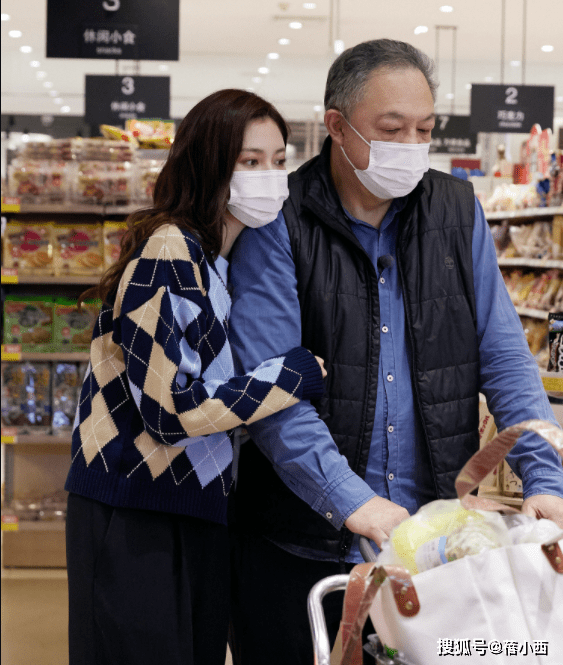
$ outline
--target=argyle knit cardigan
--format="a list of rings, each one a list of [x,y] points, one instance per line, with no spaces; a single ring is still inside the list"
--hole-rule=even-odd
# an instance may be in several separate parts
[[[196,237],[173,224],[161,226],[139,247],[122,276],[113,305],[103,305],[93,333],[89,364],[81,391],[72,438],[72,460],[66,490],[110,505],[173,512],[225,523],[227,498],[231,483],[232,445],[229,433],[239,425],[248,424],[295,404],[299,399],[314,399],[322,396],[323,386],[320,368],[311,353],[300,347],[262,363],[255,371],[235,378],[227,332],[231,301],[227,289],[213,263],[207,260]]]

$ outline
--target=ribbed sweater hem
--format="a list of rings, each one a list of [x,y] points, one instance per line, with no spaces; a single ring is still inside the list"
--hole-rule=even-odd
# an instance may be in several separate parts
[[[312,353],[301,347],[297,347],[289,351],[285,356],[284,365],[289,368],[301,374],[303,380],[301,393],[298,398],[312,400],[321,398],[325,388],[320,366]]]
[[[164,491],[162,487],[154,488],[149,482],[130,479],[115,474],[86,469],[71,468],[65,487],[67,491],[102,502],[114,507],[124,507],[187,515],[223,524],[227,523],[227,497],[216,493],[202,491],[186,491],[180,487],[171,489],[169,493]],[[223,477],[230,482],[230,474],[223,471]]]

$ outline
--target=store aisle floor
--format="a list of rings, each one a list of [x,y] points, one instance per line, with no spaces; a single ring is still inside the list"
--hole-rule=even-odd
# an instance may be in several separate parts
[[[68,665],[68,641],[67,634],[68,590],[67,579],[2,579],[1,621],[2,625],[1,654],[2,665]],[[228,654],[226,665],[232,665],[230,654]]]

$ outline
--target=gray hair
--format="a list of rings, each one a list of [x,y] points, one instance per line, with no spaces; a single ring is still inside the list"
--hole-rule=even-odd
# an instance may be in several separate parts
[[[407,68],[415,68],[420,70],[427,80],[432,96],[435,102],[438,84],[434,77],[434,63],[429,57],[408,43],[387,39],[379,39],[361,43],[344,51],[333,63],[328,74],[324,98],[325,110],[336,109],[348,117],[356,104],[362,99],[366,82],[372,72],[380,68],[398,69]]]

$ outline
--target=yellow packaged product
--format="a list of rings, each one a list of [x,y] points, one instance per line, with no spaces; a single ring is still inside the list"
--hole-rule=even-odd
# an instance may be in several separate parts
[[[79,224],[71,225],[55,224],[53,232],[53,262],[56,275],[92,275],[101,274],[103,267],[102,224]]]
[[[105,221],[103,225],[104,249],[104,270],[106,270],[118,260],[121,252],[121,241],[127,230],[127,222]]]
[[[49,222],[35,223],[29,223],[9,222],[6,227],[3,251],[3,267],[11,269],[16,268],[20,274],[37,274],[48,275],[53,274],[53,256],[52,233],[53,224]]]

